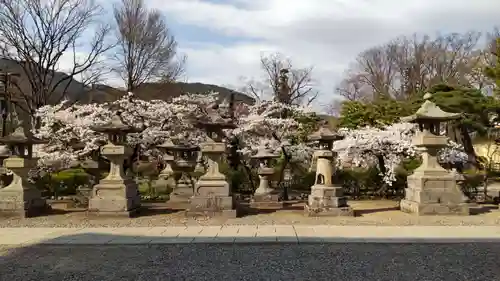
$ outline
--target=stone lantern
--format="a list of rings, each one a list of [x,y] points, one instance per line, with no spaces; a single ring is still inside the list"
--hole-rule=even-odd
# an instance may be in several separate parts
[[[170,139],[161,144],[156,146],[162,154],[162,161],[165,167],[159,172],[158,179],[154,182],[155,190],[167,190],[169,186],[174,186],[175,184],[174,175],[174,171],[172,167],[174,164],[174,156],[170,154],[168,150],[174,145]]]
[[[233,209],[234,205],[233,199],[231,195],[230,186],[226,180],[226,176],[219,171],[219,163],[223,154],[226,152],[226,144],[222,141],[223,129],[234,129],[236,126],[228,119],[226,119],[212,111],[205,120],[197,120],[196,126],[205,130],[208,136],[207,141],[201,144],[201,149],[203,156],[207,158],[207,171],[200,177],[195,186],[195,190],[194,195],[191,199],[191,204],[190,211],[194,213],[201,212],[205,214],[218,215],[222,215],[230,217],[236,217],[236,210]]]
[[[50,209],[45,200],[41,196],[41,192],[32,184],[28,180],[28,172],[37,165],[38,158],[33,157],[33,145],[46,143],[46,142],[25,133],[24,129],[20,126],[11,134],[0,139],[0,143],[8,145],[13,155],[3,160],[3,166],[13,172],[13,179],[11,183],[0,190],[0,213],[7,215],[13,215],[23,217],[30,217],[38,215]]]
[[[311,193],[308,197],[308,201],[305,207],[305,213],[309,216],[354,216],[352,208],[347,204],[347,199],[344,195],[343,187],[339,184],[334,183],[334,154],[332,151],[333,143],[338,140],[341,140],[343,137],[332,131],[325,126],[323,126],[309,137],[310,140],[318,142],[318,149],[313,154],[316,159],[316,170],[315,182],[311,189]]]
[[[93,187],[92,195],[89,201],[89,211],[101,215],[132,216],[136,214],[140,207],[140,198],[137,183],[131,178],[125,174],[123,166],[124,160],[132,154],[132,149],[126,145],[126,140],[127,134],[137,132],[135,128],[129,126],[123,123],[120,112],[118,112],[107,124],[93,127],[92,130],[103,133],[108,135],[108,143],[100,148],[100,153],[110,161],[110,170],[108,175]]]
[[[184,140],[181,140],[178,144],[174,144],[170,146],[166,146],[165,148],[168,152],[173,154],[174,158],[172,165],[173,170],[176,174],[176,186],[170,195],[169,199],[169,203],[178,204],[186,204],[190,202],[190,198],[194,195],[193,188],[194,184],[191,175],[193,172],[196,164],[197,152],[199,151],[199,147],[189,143],[187,133]]]
[[[413,139],[413,143],[422,152],[422,164],[415,170],[413,174],[407,177],[408,186],[405,190],[405,198],[400,203],[400,207],[403,212],[414,213],[421,215],[467,215],[470,213],[468,204],[464,203],[464,196],[458,185],[454,174],[444,169],[438,162],[437,155],[439,150],[447,145],[447,137],[439,135],[439,132],[441,123],[460,118],[461,114],[445,112],[429,99],[433,96],[428,93],[424,97],[425,101],[415,114],[401,119],[406,122],[414,122],[418,124],[420,129]]]
[[[271,187],[270,181],[270,177],[275,174],[275,170],[272,166],[272,162],[280,156],[274,153],[269,147],[264,147],[260,147],[256,154],[250,158],[258,160],[260,166],[258,170],[259,180],[259,187],[255,190],[250,206],[254,208],[279,208],[283,207],[283,203],[280,199],[280,195],[278,191]]]

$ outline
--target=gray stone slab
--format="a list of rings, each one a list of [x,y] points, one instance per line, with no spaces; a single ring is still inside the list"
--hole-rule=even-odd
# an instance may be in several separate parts
[[[108,242],[107,244],[147,244],[151,242],[153,238],[154,237],[140,236],[124,236],[122,237],[118,237]]]
[[[154,238],[148,243],[151,244],[191,244],[194,239],[194,237],[184,237],[178,238],[180,237],[175,238],[169,237],[157,237],[159,238]]]
[[[297,243],[299,242],[297,236],[277,236],[277,241],[280,242],[293,243]]]

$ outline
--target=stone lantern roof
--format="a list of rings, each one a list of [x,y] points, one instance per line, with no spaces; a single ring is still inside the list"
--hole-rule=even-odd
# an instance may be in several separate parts
[[[158,148],[163,149],[168,149],[166,150],[170,149],[176,145],[170,140],[172,139],[167,139],[161,144],[157,145]]]
[[[309,140],[314,141],[332,141],[339,140],[343,139],[343,136],[325,126],[322,126],[315,132],[308,137]]]
[[[111,119],[107,124],[96,126],[91,127],[91,129],[97,132],[112,134],[125,133],[135,133],[141,131],[129,125],[123,123],[121,116],[121,112],[118,111]]]
[[[430,101],[432,94],[428,93],[423,96],[425,101],[417,111],[415,114],[401,118],[401,121],[406,122],[417,122],[423,120],[448,121],[461,118],[461,113],[452,113],[444,111],[438,106],[434,102]]]
[[[14,132],[7,136],[2,138],[0,138],[0,143],[7,145],[23,145],[44,144],[48,142],[46,141],[35,137],[30,133],[26,134],[24,128],[21,126],[17,127]]]
[[[261,159],[261,160],[277,158],[279,157],[279,155],[274,153],[270,148],[265,146],[260,146],[256,154],[251,157],[251,158],[256,159]]]

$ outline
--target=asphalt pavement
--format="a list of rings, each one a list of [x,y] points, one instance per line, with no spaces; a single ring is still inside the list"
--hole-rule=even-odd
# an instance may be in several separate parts
[[[322,244],[217,244],[111,245],[42,245],[11,249],[0,249],[0,281],[47,281],[69,280],[122,281],[131,280],[135,281],[204,280],[218,281],[247,280],[285,280],[289,281],[302,280],[351,280],[438,281],[442,280],[457,281],[481,281],[500,280],[500,243],[434,244],[392,244],[370,243]]]

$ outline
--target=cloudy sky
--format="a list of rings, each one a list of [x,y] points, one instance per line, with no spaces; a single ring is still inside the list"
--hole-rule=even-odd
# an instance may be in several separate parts
[[[321,95],[316,106],[328,103],[333,97],[335,87],[349,63],[353,61],[357,53],[376,44],[383,43],[400,35],[410,35],[415,32],[431,34],[473,30],[490,31],[494,25],[500,25],[500,0],[405,0],[216,0],[145,0],[148,6],[162,10],[179,43],[180,51],[188,56],[187,75],[188,81],[209,83],[236,87],[241,86],[241,77],[260,78],[259,58],[262,53],[279,52],[290,58],[296,66],[314,66],[314,77],[317,81]]]

